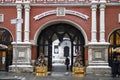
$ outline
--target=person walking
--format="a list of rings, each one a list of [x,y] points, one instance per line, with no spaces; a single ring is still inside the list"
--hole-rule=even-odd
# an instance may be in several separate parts
[[[65,61],[66,69],[68,72],[69,68],[70,61],[68,57],[67,56]]]

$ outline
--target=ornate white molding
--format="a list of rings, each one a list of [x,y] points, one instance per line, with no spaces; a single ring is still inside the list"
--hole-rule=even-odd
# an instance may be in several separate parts
[[[88,20],[89,16],[86,15],[82,13],[76,11],[70,10],[65,10],[65,14],[69,14],[77,16],[83,19]],[[35,20],[38,20],[49,15],[57,14],[57,10],[49,10],[51,11],[47,11],[35,16],[34,17]]]
[[[89,16],[86,15],[82,13],[76,11],[70,10],[66,10],[66,14],[69,14],[77,16],[83,19],[88,20]]]
[[[47,11],[35,16],[34,19],[37,20],[38,20],[49,15],[55,14],[56,12],[56,10],[49,10],[51,11]]]

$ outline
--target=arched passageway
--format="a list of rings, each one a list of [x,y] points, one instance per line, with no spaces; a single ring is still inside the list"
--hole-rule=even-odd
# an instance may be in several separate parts
[[[41,54],[45,54],[44,55],[47,61],[48,65],[48,69],[49,71],[53,71],[53,66],[55,60],[56,62],[58,58],[58,63],[61,62],[65,63],[64,62],[65,57],[69,57],[70,59],[70,67],[72,68],[75,58],[78,52],[80,52],[82,57],[82,63],[83,67],[85,65],[84,52],[85,39],[84,39],[83,35],[80,30],[79,30],[74,26],[70,25],[66,23],[55,23],[57,24],[53,24],[46,27],[48,28],[43,29],[39,35],[38,39],[37,40],[37,46],[38,44],[37,51],[37,56],[38,58]]]

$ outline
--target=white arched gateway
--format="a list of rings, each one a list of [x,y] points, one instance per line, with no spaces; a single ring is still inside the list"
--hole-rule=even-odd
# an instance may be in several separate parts
[[[42,30],[38,36],[37,41],[38,48],[37,49],[37,57],[38,57],[42,54],[44,54],[48,63],[48,70],[51,71],[53,70],[53,64],[55,55],[58,55],[60,59],[61,58],[60,62],[61,61],[65,61],[63,60],[62,59],[65,59],[66,55],[68,56],[66,57],[70,57],[71,64],[71,68],[72,68],[74,61],[75,58],[77,53],[80,52],[82,57],[82,65],[85,66],[85,56],[84,51],[85,39],[81,31],[77,29],[74,25],[69,24],[62,21],[58,21],[56,22],[55,22],[46,26],[46,28],[42,29]],[[66,48],[67,48],[68,45],[68,55],[65,49],[65,51],[63,50]],[[68,44],[68,43],[72,45],[70,47]],[[56,44],[55,41],[58,40],[58,41]],[[69,43],[68,41],[69,39]],[[61,54],[59,55],[57,54]]]

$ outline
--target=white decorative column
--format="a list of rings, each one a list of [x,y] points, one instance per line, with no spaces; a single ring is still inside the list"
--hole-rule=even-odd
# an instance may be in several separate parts
[[[101,3],[100,6],[100,42],[105,42],[105,2],[107,1],[103,0],[99,2]]]
[[[24,6],[25,12],[25,19],[23,20],[25,24],[24,27],[24,42],[22,42],[22,38],[20,37],[22,37],[20,33],[21,33],[21,30],[18,30],[23,28],[21,28],[22,26],[21,24],[17,24],[17,45],[14,41],[13,44],[13,63],[10,67],[9,65],[9,71],[12,72],[18,72],[16,71],[23,72],[33,72],[33,66],[31,64],[31,42],[29,42],[29,26],[30,26],[29,22],[30,12],[30,8],[29,3],[26,3],[22,6]],[[19,9],[20,5],[21,4],[17,5],[17,16],[18,14],[17,18],[21,18],[21,14],[22,14],[21,8],[20,7]],[[17,71],[16,69],[17,66]]]
[[[17,72],[17,69],[16,68],[18,67],[19,61],[18,62],[19,57],[18,59],[19,53],[19,44],[22,43],[22,23],[17,22],[16,25],[16,31],[15,29],[16,35],[15,33],[16,37],[15,42],[12,42],[13,46],[13,59],[12,64],[13,65],[9,66],[9,71],[12,71]],[[18,3],[16,6],[17,12],[17,19],[22,19],[22,4]]]
[[[21,42],[22,40],[22,23],[17,23],[19,24],[16,24],[17,34],[17,36],[16,40],[17,42]],[[21,4],[17,4],[17,19],[22,19],[22,5]]]
[[[29,20],[30,22],[30,5],[29,4],[25,4],[24,9],[25,7],[25,21],[24,34],[24,42],[29,42],[29,33],[30,31],[29,30],[29,25],[30,27],[29,23],[30,24]]]
[[[96,37],[96,31],[97,33],[96,28],[97,25],[96,20],[96,12],[97,6],[96,2],[93,2],[91,7],[92,9],[92,24],[91,37],[91,42],[97,42]]]
[[[104,15],[105,13],[104,8],[105,10],[105,5],[102,4],[104,3],[96,2],[96,4],[94,0],[94,2],[92,1],[93,2],[91,6],[92,6],[92,39],[90,43],[88,45],[88,65],[86,69],[86,73],[103,74],[111,74],[111,69],[108,65],[108,49],[109,43],[105,42],[104,36],[106,35],[104,33],[105,29],[104,31],[105,27],[105,15]],[[100,5],[100,13],[99,17],[100,15],[100,42],[96,41],[96,18],[95,20],[96,16],[96,12],[97,5]],[[104,0],[100,0],[102,1]],[[97,13],[99,14],[98,12]]]

